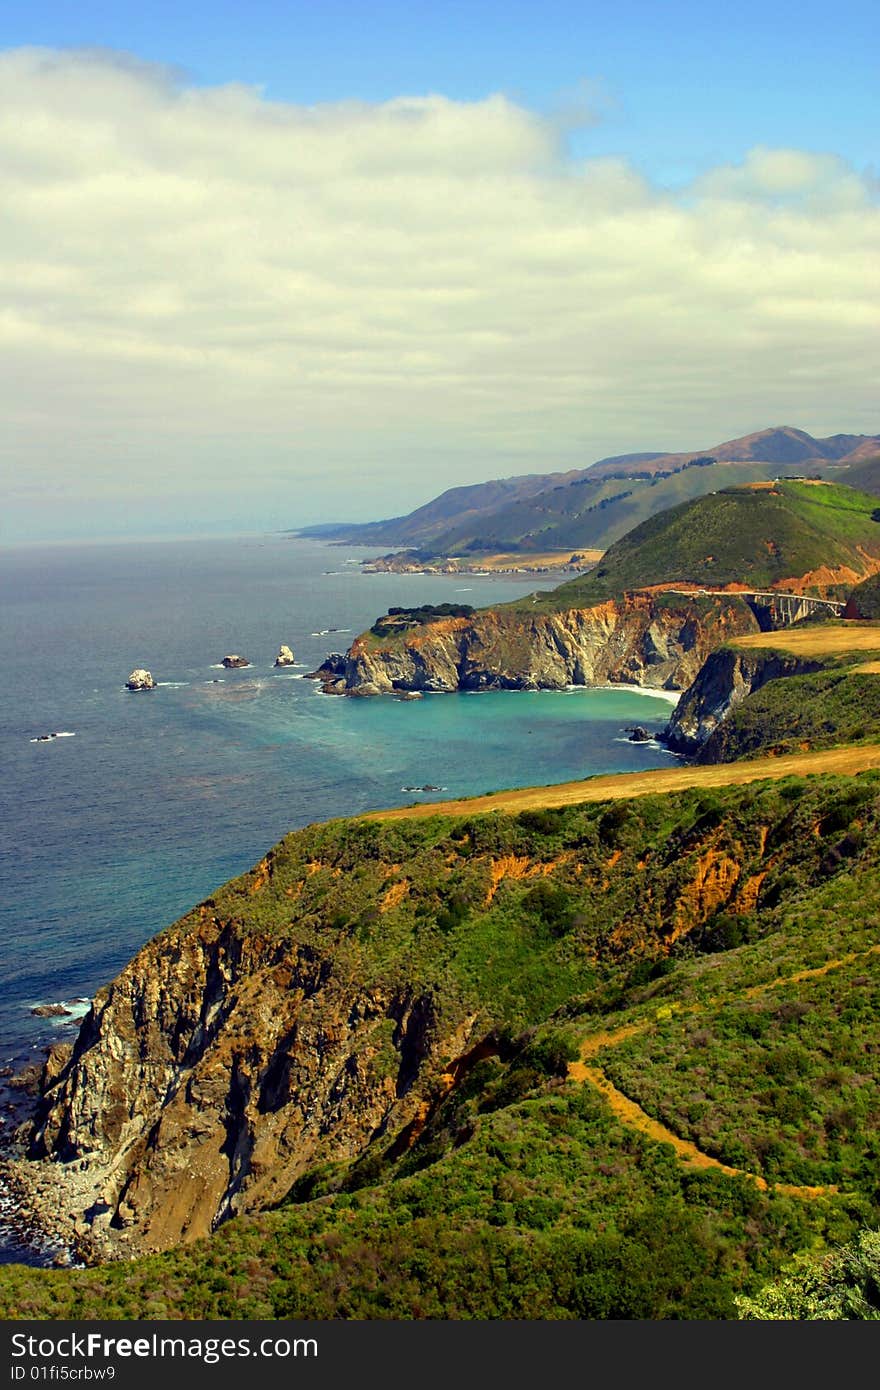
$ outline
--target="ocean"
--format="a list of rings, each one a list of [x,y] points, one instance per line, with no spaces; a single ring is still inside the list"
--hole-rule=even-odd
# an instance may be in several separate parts
[[[453,601],[482,606],[555,585],[546,577],[363,574],[358,564],[370,551],[270,535],[226,539],[0,549],[0,649],[3,661],[0,881],[0,1070],[40,1058],[51,1039],[71,1037],[96,988],[113,977],[145,941],[227,880],[252,866],[285,832],[311,822],[381,807],[662,765],[671,757],[656,744],[630,744],[623,729],[634,722],[659,730],[671,713],[669,699],[626,689],[436,695],[416,702],[328,697],[303,676],[390,606]],[[130,670],[143,666],[153,673],[158,689],[133,694],[123,687]],[[281,642],[294,648],[296,666],[277,670],[272,665]],[[252,662],[245,670],[222,669],[222,656],[235,651]],[[61,1002],[67,1017],[37,1018],[30,1010]]]

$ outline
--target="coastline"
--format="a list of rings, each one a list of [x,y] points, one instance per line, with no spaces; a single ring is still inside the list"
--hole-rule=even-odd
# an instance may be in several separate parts
[[[566,688],[571,691],[592,690],[623,691],[641,696],[648,696],[660,698],[674,707],[678,704],[685,690],[672,690],[629,683],[619,683],[604,683],[600,685],[572,685]]]

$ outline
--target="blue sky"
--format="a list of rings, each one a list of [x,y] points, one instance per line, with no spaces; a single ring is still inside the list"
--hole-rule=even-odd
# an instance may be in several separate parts
[[[0,462],[10,481],[6,538],[282,524],[348,514],[364,517],[406,509],[451,484],[512,473],[583,465],[603,454],[650,448],[696,448],[770,424],[791,423],[819,432],[876,430],[878,184],[876,70],[880,25],[876,3],[743,3],[727,9],[692,2],[399,4],[397,0],[309,3],[5,3],[0,18],[1,273],[13,289],[0,330],[7,426]]]
[[[577,142],[580,151],[624,154],[651,174],[672,179],[742,155],[756,143],[835,151],[861,165],[877,160],[877,66],[880,55],[880,9],[874,1],[742,0],[730,7],[691,0],[605,0],[465,0],[428,4],[402,0],[272,0],[132,3],[27,3],[5,0],[0,28],[2,45],[106,46],[179,67],[197,84],[245,82],[262,88],[268,98],[307,104],[356,98],[370,102],[434,92],[469,102],[501,90],[522,104],[548,113],[576,100],[585,82],[604,118]]]

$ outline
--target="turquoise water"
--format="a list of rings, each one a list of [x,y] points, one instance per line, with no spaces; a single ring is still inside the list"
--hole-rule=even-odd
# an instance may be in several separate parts
[[[0,552],[5,695],[0,710],[3,769],[0,810],[7,831],[0,853],[0,929],[4,958],[0,1004],[0,1063],[72,1028],[32,1017],[32,1005],[90,996],[155,932],[258,858],[287,831],[309,822],[370,809],[664,764],[670,757],[656,745],[630,745],[623,727],[636,721],[658,730],[670,715],[668,700],[624,690],[429,696],[418,702],[327,697],[302,676],[392,604],[452,601],[499,602],[542,586],[532,578],[363,575],[353,561],[369,552],[266,537],[132,546],[66,547]],[[161,685],[152,693],[131,694],[123,683],[135,665],[147,665]],[[281,641],[294,646],[298,667],[276,672],[271,664]],[[231,650],[252,660],[248,669],[227,672],[216,664]],[[66,732],[73,736],[33,743],[44,732]],[[405,790],[427,784],[443,788],[435,794]]]

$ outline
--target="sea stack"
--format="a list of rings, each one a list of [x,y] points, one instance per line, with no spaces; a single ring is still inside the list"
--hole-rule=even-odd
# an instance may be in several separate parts
[[[229,669],[234,669],[248,667],[251,663],[241,655],[235,654],[225,655],[222,661],[222,667]]]
[[[294,652],[289,646],[281,644],[279,650],[274,662],[274,667],[284,667],[294,665]]]
[[[136,668],[131,673],[126,682],[126,688],[131,691],[150,690],[154,689],[156,684],[149,670],[141,668]]]

